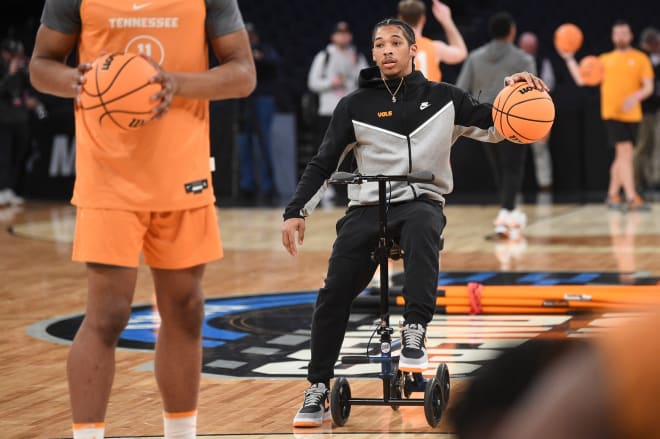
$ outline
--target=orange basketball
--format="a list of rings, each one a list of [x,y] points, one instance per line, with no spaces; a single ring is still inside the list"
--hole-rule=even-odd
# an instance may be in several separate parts
[[[583,34],[579,27],[571,23],[564,23],[555,30],[554,37],[554,43],[555,47],[558,51],[574,53],[581,47],[583,40]]]
[[[496,97],[493,105],[492,114],[495,128],[508,140],[517,143],[531,143],[545,137],[552,126],[555,115],[555,109],[551,98],[547,92],[538,90],[524,82],[518,82],[513,85],[504,87]]]
[[[150,81],[158,72],[150,62],[141,56],[130,53],[115,53],[103,55],[92,63],[92,69],[85,73],[86,81],[83,86],[80,96],[80,102],[85,122],[89,124],[97,124],[105,131],[112,131],[128,132],[141,128],[153,118],[152,110],[159,103],[150,99],[161,90],[161,85]]]
[[[591,55],[583,57],[579,64],[579,74],[585,86],[594,86],[598,85],[602,82],[604,74],[604,66],[601,60],[596,56]]]

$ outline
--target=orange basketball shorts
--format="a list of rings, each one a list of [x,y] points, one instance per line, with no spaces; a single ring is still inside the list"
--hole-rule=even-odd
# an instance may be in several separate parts
[[[182,269],[206,263],[221,258],[223,253],[214,204],[202,207],[188,210],[161,212],[141,212],[78,207],[72,257],[74,261],[129,267],[138,267],[140,254],[143,251],[145,263],[151,267],[165,269]]]

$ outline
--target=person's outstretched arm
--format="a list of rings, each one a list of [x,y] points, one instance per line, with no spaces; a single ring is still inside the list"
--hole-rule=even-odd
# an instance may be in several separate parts
[[[584,83],[580,75],[578,62],[574,58],[575,52],[567,52],[556,50],[562,59],[566,62],[567,68],[576,85],[580,86],[584,86]]]
[[[457,64],[463,61],[467,56],[467,48],[463,38],[455,24],[452,18],[450,8],[446,5],[438,0],[433,0],[432,11],[435,18],[442,26],[447,37],[448,44],[442,41],[434,41],[434,46],[439,60],[447,64]]]

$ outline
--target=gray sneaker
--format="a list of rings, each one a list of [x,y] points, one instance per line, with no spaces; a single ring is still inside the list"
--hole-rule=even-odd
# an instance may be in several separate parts
[[[293,427],[318,427],[322,425],[324,421],[332,419],[329,408],[329,391],[323,383],[316,383],[304,392],[304,401],[302,406],[295,415],[293,422]]]
[[[399,362],[399,370],[406,372],[421,372],[428,367],[428,358],[425,346],[425,327],[421,324],[410,323],[404,325],[401,330],[402,346]]]

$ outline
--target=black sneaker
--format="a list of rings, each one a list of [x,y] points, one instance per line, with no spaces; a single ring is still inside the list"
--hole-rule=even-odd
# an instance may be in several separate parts
[[[428,367],[428,358],[425,346],[425,327],[421,324],[410,323],[404,325],[401,330],[402,346],[399,362],[399,370],[407,372],[421,372]]]
[[[316,383],[304,392],[304,401],[302,406],[296,414],[293,421],[293,427],[318,427],[322,425],[325,420],[330,420],[330,416],[328,390],[324,383]]]

